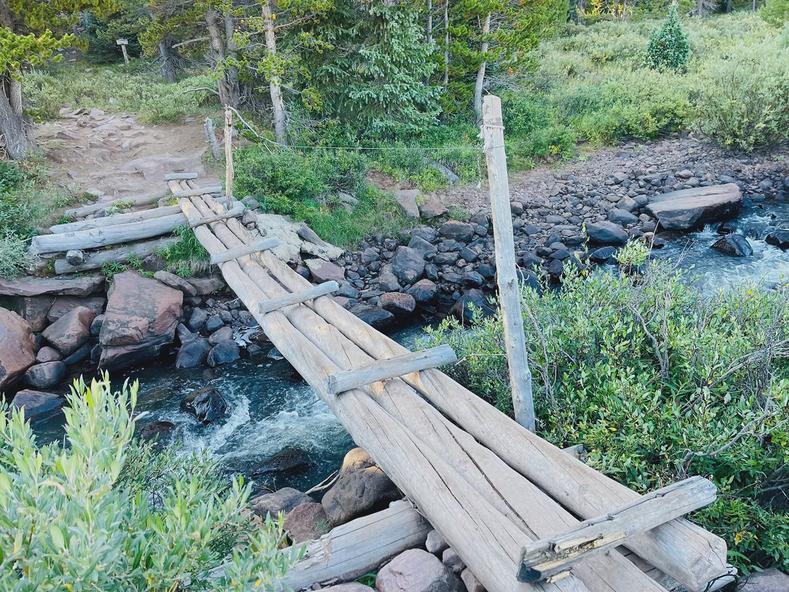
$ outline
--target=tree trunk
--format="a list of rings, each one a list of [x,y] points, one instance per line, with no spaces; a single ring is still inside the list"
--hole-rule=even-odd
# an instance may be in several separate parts
[[[432,44],[433,40],[433,5],[432,0],[427,0],[426,11],[427,11],[426,30],[426,39],[428,43]]]
[[[225,69],[225,77],[231,96],[231,101],[230,106],[237,108],[241,101],[241,93],[237,67],[233,63],[235,63],[237,56],[237,46],[234,38],[235,18],[229,13],[225,13],[224,18],[226,57],[232,62]]]
[[[445,0],[444,7],[444,76],[443,83],[445,88],[448,87],[449,77],[449,61],[450,57],[449,46],[450,37],[449,26],[449,0]]]
[[[482,94],[484,87],[485,77],[487,62],[486,58],[489,47],[489,41],[488,36],[490,32],[491,15],[489,12],[483,21],[482,30],[483,41],[481,45],[480,52],[483,57],[477,73],[474,91],[474,109],[477,121],[480,122],[482,118]]]
[[[20,160],[26,158],[29,152],[33,147],[33,143],[29,135],[29,131],[26,126],[22,111],[21,83],[7,75],[0,80],[0,133],[3,137],[7,154],[11,159]]]
[[[274,130],[276,141],[282,144],[287,144],[286,112],[282,97],[281,86],[280,82],[276,76],[270,75],[269,80],[270,96],[272,104]],[[268,53],[272,56],[275,56],[277,51],[272,5],[270,0],[266,0],[262,5],[262,15],[264,20],[265,32],[265,40]]]
[[[237,76],[235,69],[227,68],[223,62],[227,56],[225,39],[222,31],[219,25],[220,14],[214,8],[209,8],[206,12],[205,18],[210,41],[212,65],[220,69],[221,75],[218,81],[218,91],[222,104],[228,106],[237,107],[239,102],[239,92]],[[235,79],[232,77],[235,73]]]
[[[173,83],[177,82],[177,70],[175,50],[173,48],[173,40],[167,37],[161,40],[160,40],[158,45],[161,63],[160,64],[161,73],[165,81],[169,83]]]

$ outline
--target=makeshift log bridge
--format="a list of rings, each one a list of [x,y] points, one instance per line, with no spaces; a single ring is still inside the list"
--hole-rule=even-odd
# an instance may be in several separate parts
[[[679,516],[714,500],[713,485],[702,478],[680,483],[669,497],[665,491],[642,497],[520,426],[433,367],[455,358],[445,350],[414,354],[343,309],[328,293],[337,285],[313,286],[268,250],[249,251],[261,241],[233,217],[223,217],[228,210],[209,195],[192,195],[192,180],[171,180],[172,193],[183,192],[178,204],[200,242],[218,264],[229,287],[239,296],[273,344],[330,407],[359,446],[363,447],[453,548],[489,592],[606,592],[657,592],[667,589],[642,571],[657,568],[689,590],[701,592],[728,573],[725,541]],[[619,545],[626,547],[632,558],[614,548]]]

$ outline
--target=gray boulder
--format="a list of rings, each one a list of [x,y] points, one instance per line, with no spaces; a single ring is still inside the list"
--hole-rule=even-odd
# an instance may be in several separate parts
[[[379,304],[381,307],[397,316],[405,316],[413,313],[416,307],[416,301],[410,294],[398,292],[389,292],[384,294],[380,297]]]
[[[350,309],[350,312],[374,328],[381,329],[388,327],[393,323],[395,317],[392,313],[379,307],[361,303],[354,306]]]
[[[209,366],[213,367],[240,359],[240,349],[237,343],[231,340],[226,340],[216,343],[209,352],[207,358],[207,362]]]
[[[635,224],[639,222],[638,217],[626,210],[618,208],[612,208],[608,213],[609,220],[618,224],[623,225]]]
[[[409,549],[396,557],[378,572],[375,584],[378,592],[462,592],[463,586],[459,579],[434,555],[420,549]]]
[[[62,355],[55,349],[49,346],[44,346],[39,349],[36,355],[36,362],[41,363],[57,361],[62,360]]]
[[[56,394],[26,389],[17,392],[10,404],[12,408],[20,409],[24,409],[24,414],[26,419],[34,419],[59,409],[63,405],[64,400]]]
[[[692,188],[653,196],[645,209],[648,213],[659,220],[661,226],[666,229],[675,230],[687,230],[703,224],[723,220],[734,216],[740,209],[742,202],[742,194],[737,184],[727,184]]]
[[[305,264],[308,268],[314,280],[319,283],[332,280],[339,282],[345,280],[345,272],[344,268],[325,260],[316,258],[317,259],[309,259],[305,260]]]
[[[424,272],[425,264],[424,258],[420,252],[412,248],[399,245],[392,260],[392,271],[397,278],[406,285],[411,284],[418,280]]]
[[[417,205],[417,198],[420,193],[418,189],[399,189],[394,192],[395,199],[400,207],[407,217],[412,218],[419,218],[420,211]]]
[[[601,222],[591,223],[586,226],[587,233],[591,241],[594,243],[605,245],[623,245],[627,243],[628,239],[628,234],[621,225],[608,221],[599,221]]]
[[[786,574],[775,568],[771,568],[751,575],[743,579],[737,589],[738,592],[786,592],[789,588],[789,575]]]
[[[742,257],[746,257],[753,254],[753,250],[749,242],[745,236],[737,233],[731,233],[721,238],[712,245],[712,248],[731,256]]]
[[[221,394],[213,386],[208,386],[194,391],[182,399],[180,406],[182,411],[192,414],[204,425],[215,422],[223,418],[227,411],[227,404]]]
[[[472,224],[451,220],[446,222],[439,227],[439,235],[445,238],[454,239],[463,242],[468,242],[474,237],[474,228]]]
[[[421,304],[426,304],[431,302],[437,297],[438,287],[434,282],[425,278],[416,282],[405,291],[413,297],[416,303]]]
[[[40,389],[50,388],[62,381],[66,373],[66,364],[61,361],[52,361],[38,364],[32,366],[25,372],[25,383],[33,387]]]
[[[786,251],[789,247],[789,229],[778,229],[767,234],[765,240],[768,244],[779,247],[781,250]]]
[[[206,339],[201,337],[197,337],[186,342],[179,348],[175,364],[176,368],[194,368],[203,364],[206,360],[208,353],[211,349],[211,347]]]
[[[253,512],[259,516],[264,517],[269,513],[275,518],[279,512],[288,513],[300,504],[314,501],[308,495],[291,487],[285,487],[274,492],[261,495],[250,500],[250,507]]]

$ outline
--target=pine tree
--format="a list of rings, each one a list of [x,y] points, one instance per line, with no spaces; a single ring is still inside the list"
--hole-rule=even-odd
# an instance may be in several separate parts
[[[669,10],[668,16],[662,27],[653,33],[648,44],[646,57],[648,65],[655,69],[669,69],[677,71],[683,71],[690,55],[690,44],[687,36],[682,28],[676,5],[672,4]]]

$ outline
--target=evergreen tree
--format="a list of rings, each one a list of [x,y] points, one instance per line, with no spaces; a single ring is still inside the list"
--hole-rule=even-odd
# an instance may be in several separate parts
[[[654,32],[650,38],[647,49],[647,64],[654,69],[661,69],[665,68],[677,71],[683,71],[690,55],[690,45],[687,36],[682,28],[676,5],[672,4],[669,10],[668,16],[662,27]]]

